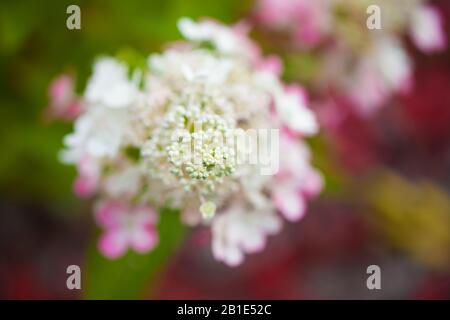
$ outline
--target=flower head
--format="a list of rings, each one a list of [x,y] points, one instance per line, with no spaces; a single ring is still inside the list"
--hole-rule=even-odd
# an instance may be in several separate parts
[[[182,210],[185,224],[212,226],[212,242],[214,257],[230,265],[242,263],[245,254],[262,250],[268,235],[277,233],[281,226],[281,219],[277,212],[277,207],[289,220],[296,220],[284,211],[285,207],[276,205],[284,196],[274,186],[282,179],[273,172],[263,170],[267,160],[279,160],[278,135],[267,135],[270,130],[290,132],[295,138],[294,148],[307,149],[306,145],[298,144],[302,136],[316,134],[318,128],[314,113],[308,107],[306,94],[300,86],[285,86],[279,78],[282,63],[275,57],[264,58],[257,47],[247,36],[241,25],[232,28],[207,20],[197,23],[187,18],[179,21],[179,28],[187,40],[186,45],[173,47],[148,57],[148,67],[130,77],[127,66],[123,63],[111,58],[98,59],[84,96],[85,110],[75,121],[75,130],[65,138],[66,148],[62,154],[63,161],[77,164],[80,178],[77,183],[79,193],[96,193],[101,199],[97,210],[97,221],[105,231],[98,245],[102,253],[111,258],[121,256],[129,247],[139,252],[150,251],[156,244],[156,213],[151,208],[170,206]],[[283,177],[295,186],[288,195],[304,203],[306,198],[318,192],[321,185],[310,166],[308,152],[295,152],[298,163],[285,168],[283,159],[280,171]],[[294,169],[295,165],[301,165],[301,172]],[[137,74],[141,85],[137,85]]]

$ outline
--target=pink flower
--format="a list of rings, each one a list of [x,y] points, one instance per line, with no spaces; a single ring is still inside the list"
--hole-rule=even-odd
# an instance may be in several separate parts
[[[256,64],[257,69],[271,73],[277,76],[280,76],[282,72],[283,67],[281,59],[277,56],[275,55],[271,55],[266,58],[258,60],[257,65]]]
[[[100,164],[90,156],[84,155],[80,160],[77,165],[78,172],[78,176],[74,183],[74,192],[80,197],[87,197],[92,195],[95,191],[98,185],[99,180],[100,176]]]
[[[292,137],[286,134],[281,134],[280,139],[280,152],[283,156],[280,160],[280,170],[276,177],[276,182],[273,187],[272,192],[272,197],[277,208],[288,221],[297,221],[301,219],[306,211],[306,202],[307,198],[317,195],[321,190],[323,186],[323,178],[309,163],[309,152],[306,146],[297,141]]]
[[[153,249],[158,242],[158,236],[155,227],[157,220],[157,215],[153,209],[142,205],[133,207],[124,204],[113,200],[108,200],[100,204],[96,209],[96,219],[98,224],[103,228],[104,232],[98,243],[99,249],[103,255],[111,259],[120,258],[130,247],[139,253],[145,253]]]
[[[75,94],[74,89],[74,83],[73,78],[69,75],[65,74],[61,74],[56,78],[52,81],[49,87],[49,95],[50,103],[47,109],[48,114],[52,118],[58,118],[62,119],[71,120],[77,117],[80,113],[82,108],[81,103]]]
[[[258,3],[258,8],[259,10],[258,15],[261,20],[266,23],[272,24],[276,27],[287,27],[297,16],[298,0],[288,0],[284,1],[274,0],[260,0]]]
[[[286,29],[292,31],[292,35],[297,44],[311,47],[317,45],[323,38],[328,31],[330,24],[330,17],[329,2],[321,0],[286,0],[282,1],[278,0],[260,0],[258,4],[258,10],[257,14],[260,21],[274,29]]]
[[[318,45],[322,40],[324,38],[330,27],[330,20],[328,4],[326,1],[318,0],[315,1],[306,0],[302,1],[298,1],[299,3],[297,22],[297,27],[295,28],[294,39],[297,43],[302,44],[308,47],[312,47]]]
[[[426,53],[444,50],[447,46],[447,41],[443,27],[443,20],[439,11],[435,8],[429,5],[424,5],[416,9],[413,15],[410,27],[410,34],[415,45],[421,50]]]

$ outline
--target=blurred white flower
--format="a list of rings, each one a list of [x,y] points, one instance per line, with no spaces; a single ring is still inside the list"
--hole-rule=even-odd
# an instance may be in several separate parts
[[[304,89],[297,86],[292,86],[275,93],[275,105],[279,116],[283,124],[295,132],[297,132],[306,135],[315,135],[318,131],[318,124],[314,114],[307,106],[307,101]]]
[[[412,79],[412,63],[406,51],[396,39],[383,37],[378,40],[368,52],[367,54],[360,59],[355,66],[354,77],[348,79],[347,83],[349,95],[354,101],[362,114],[370,114],[377,110],[382,104],[392,93],[401,92],[405,92],[410,87]]]
[[[212,247],[214,257],[230,266],[236,266],[243,262],[245,253],[252,253],[262,251],[266,244],[266,237],[279,232],[282,224],[281,219],[270,209],[256,211],[239,205],[233,205],[214,220],[212,224],[212,234],[213,238]]]
[[[104,219],[98,221],[106,231],[100,242],[100,250],[109,257],[116,258],[123,254],[129,245],[140,253],[150,250],[155,246],[155,231],[151,223],[143,227],[135,219],[136,204],[145,212],[165,206],[180,208],[183,221],[187,225],[211,225],[213,229],[213,251],[216,258],[230,265],[240,264],[245,254],[263,249],[267,235],[279,232],[281,225],[281,219],[272,200],[277,190],[274,185],[280,182],[280,176],[262,174],[263,161],[253,163],[248,158],[252,155],[259,155],[253,142],[268,143],[268,138],[238,144],[236,140],[241,133],[269,130],[288,131],[300,140],[302,136],[316,133],[319,129],[314,115],[307,105],[308,101],[304,90],[298,86],[285,86],[279,78],[282,63],[275,57],[264,58],[255,44],[247,38],[241,25],[232,29],[211,21],[194,22],[183,18],[179,25],[189,44],[149,56],[147,69],[142,70],[142,87],[128,77],[128,67],[112,58],[103,58],[96,63],[84,97],[85,109],[75,121],[74,131],[65,138],[65,149],[62,154],[64,161],[77,164],[79,175],[77,186],[80,194],[97,193],[105,205],[99,210],[114,221],[112,226]],[[295,195],[301,203],[320,190],[321,184],[311,185],[309,153],[301,151],[289,165],[301,170],[281,166],[280,171],[295,184]],[[203,47],[203,42],[212,42],[213,48]],[[297,220],[287,214],[282,212],[289,220]],[[278,193],[275,199],[279,200],[285,196]],[[271,152],[279,152],[275,143]],[[155,210],[148,216],[157,215]]]
[[[410,33],[413,41],[418,48],[427,53],[443,50],[447,47],[447,41],[443,26],[443,20],[439,11],[431,5],[422,5],[414,10],[414,11],[410,25]]]
[[[87,86],[85,96],[87,102],[91,104],[97,104],[113,108],[122,108],[128,106],[135,101],[138,92],[136,83],[129,80],[128,75],[128,70],[127,66],[111,58],[103,58],[98,60],[94,66],[94,72]]]
[[[73,133],[66,136],[64,142],[67,148],[63,153],[63,157],[66,162],[72,163],[78,161],[86,154],[93,158],[99,158],[104,157],[111,158],[116,157],[124,141],[127,131],[130,130],[129,114],[126,110],[120,109],[112,109],[101,106],[89,106],[89,111],[82,114],[75,122],[75,129]]]
[[[311,77],[311,85],[318,90],[318,99],[329,100],[330,94],[351,100],[355,110],[364,116],[371,116],[395,94],[408,89],[411,84],[413,65],[403,42],[404,35],[408,33],[417,47],[427,53],[447,48],[447,41],[444,31],[442,18],[439,11],[424,0],[378,0],[375,4],[381,8],[381,30],[369,30],[364,22],[367,18],[367,8],[375,3],[369,0],[288,0],[284,1],[270,0],[259,0],[255,6],[256,20],[266,29],[276,32],[282,32],[290,36],[284,45],[294,52],[311,51],[317,70]]]
[[[225,26],[212,20],[204,20],[199,22],[195,22],[188,18],[181,18],[178,23],[179,30],[186,39],[197,42],[210,42],[220,53],[225,54],[234,55],[246,58],[253,61],[259,53],[258,47],[246,37],[246,29],[244,25],[238,25],[233,28]]]

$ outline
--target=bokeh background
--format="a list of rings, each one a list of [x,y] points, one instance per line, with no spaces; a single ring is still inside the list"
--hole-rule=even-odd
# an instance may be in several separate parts
[[[450,299],[450,51],[425,56],[410,45],[408,51],[414,60],[414,90],[390,99],[387,105],[369,119],[360,116],[342,103],[345,124],[337,128],[324,128],[319,136],[309,140],[315,165],[322,170],[326,181],[325,191],[312,202],[309,212],[301,222],[287,225],[281,234],[270,238],[265,252],[248,257],[243,265],[237,268],[226,267],[213,259],[209,245],[210,235],[206,229],[185,230],[175,222],[168,222],[160,231],[167,245],[146,256],[128,255],[120,261],[110,262],[98,256],[94,247],[98,231],[92,219],[90,201],[77,199],[71,190],[76,169],[60,164],[57,155],[62,145],[62,137],[71,130],[71,123],[53,121],[44,113],[49,99],[47,94],[49,83],[60,73],[75,75],[77,92],[82,93],[94,59],[101,54],[115,55],[131,60],[161,50],[167,43],[180,39],[175,22],[181,17],[212,17],[225,23],[235,23],[243,18],[251,19],[254,2],[249,0],[81,1],[20,1],[1,1],[0,15],[0,299],[78,299],[82,298],[225,299],[263,298],[288,299]],[[257,27],[253,34],[267,53],[280,53],[286,63],[285,80],[302,80],[308,73],[311,57],[288,55]],[[82,267],[83,289],[71,291],[66,288],[66,267],[72,263]],[[367,290],[366,285],[366,268],[373,264],[380,265],[382,273],[382,290]],[[81,7],[81,30],[68,30],[66,9],[72,3]],[[434,1],[444,15],[447,38],[450,33],[450,2]]]

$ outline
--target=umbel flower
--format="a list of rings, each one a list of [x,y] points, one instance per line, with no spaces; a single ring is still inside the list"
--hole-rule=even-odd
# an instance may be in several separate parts
[[[113,58],[102,58],[97,61],[83,97],[83,112],[75,119],[74,132],[65,137],[65,148],[61,154],[62,161],[76,165],[79,172],[74,191],[83,196],[95,195],[98,200],[96,207],[96,220],[105,232],[99,242],[99,250],[110,259],[120,257],[129,248],[141,253],[149,251],[158,244],[157,225],[159,208],[166,206],[179,209],[183,223],[191,226],[202,225],[212,227],[212,247],[215,258],[231,266],[241,264],[245,254],[263,250],[268,235],[277,233],[281,229],[283,217],[291,221],[298,221],[305,213],[307,199],[321,191],[322,177],[311,165],[308,148],[301,138],[317,133],[318,129],[314,114],[307,106],[306,93],[298,86],[286,86],[279,80],[280,64],[276,57],[263,58],[257,46],[247,37],[244,26],[227,27],[216,22],[207,20],[197,23],[185,17],[178,22],[179,29],[186,40],[176,44],[160,54],[150,55],[147,68],[131,72],[125,64]],[[266,145],[271,163],[268,171],[266,158],[259,157],[262,145]],[[256,154],[256,161],[245,161]],[[279,162],[279,152],[284,153]]]

